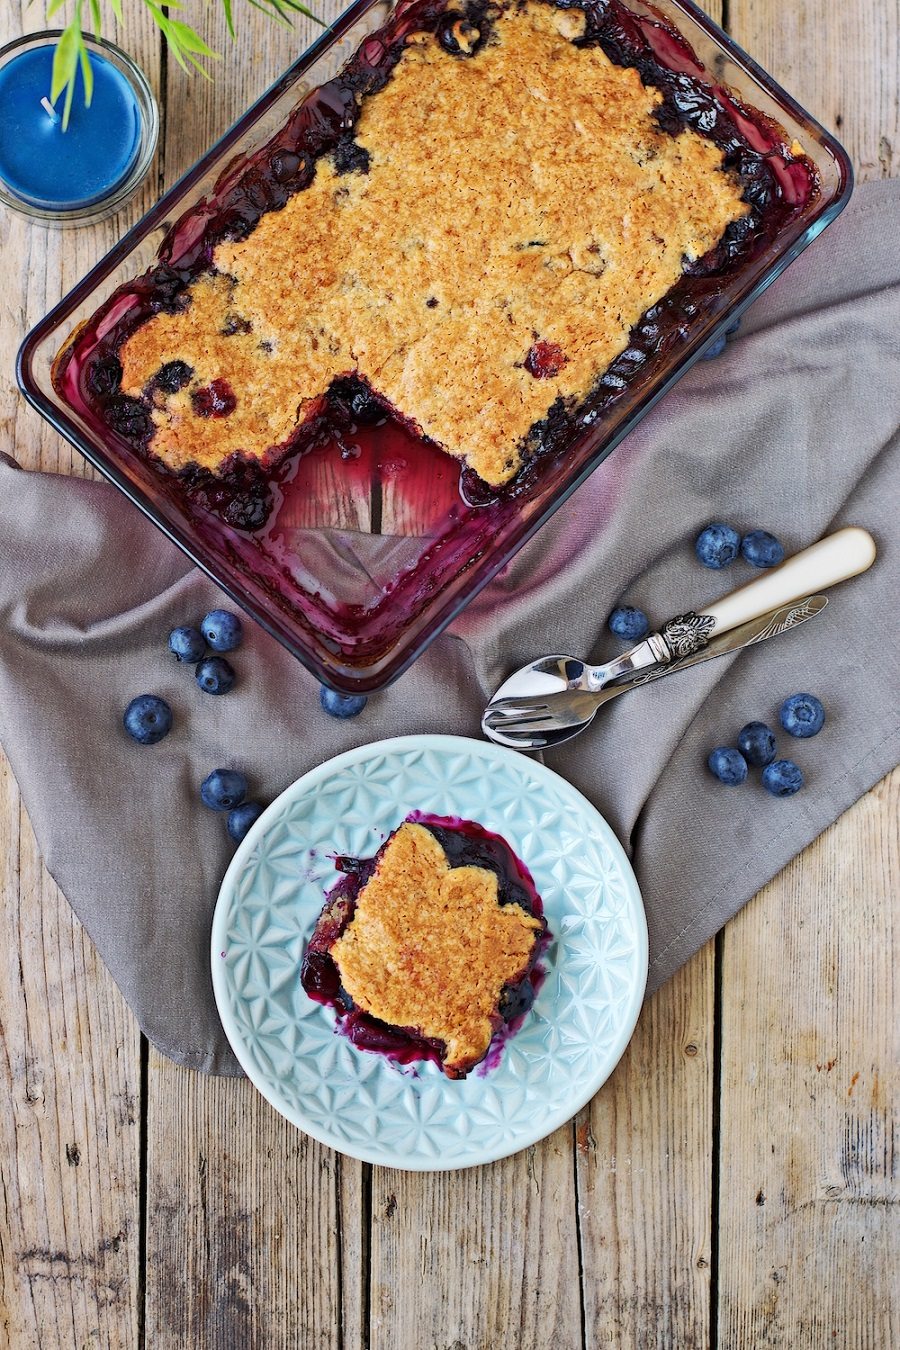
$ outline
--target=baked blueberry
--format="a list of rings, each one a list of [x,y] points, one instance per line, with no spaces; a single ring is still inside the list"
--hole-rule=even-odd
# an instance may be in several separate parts
[[[808,738],[817,734],[821,729],[825,720],[824,706],[816,696],[809,693],[797,693],[784,700],[780,710],[780,719],[782,727],[792,736],[800,738]]]
[[[227,652],[235,649],[241,644],[243,637],[243,626],[238,616],[228,610],[216,609],[207,613],[201,622],[201,631],[207,645],[216,652]]]
[[[708,756],[707,763],[710,772],[721,782],[726,785],[737,785],[744,782],[747,776],[748,770],[747,762],[739,751],[732,747],[722,746],[714,749]]]
[[[112,430],[126,440],[135,445],[143,445],[150,440],[153,430],[153,423],[147,408],[138,400],[127,395],[117,394],[108,400],[104,409],[105,420]]]
[[[343,695],[323,685],[320,689],[320,702],[323,709],[328,715],[340,719],[346,719],[354,717],[361,713],[367,702],[367,697],[359,695]]]
[[[775,536],[765,530],[754,530],[745,535],[741,543],[741,553],[745,560],[753,566],[760,568],[767,568],[779,565],[784,559],[784,548]]]
[[[215,811],[230,811],[244,801],[248,788],[248,782],[246,776],[238,771],[223,769],[216,769],[211,772],[202,783],[200,791],[201,799],[206,806]]]
[[[241,842],[248,832],[253,823],[258,819],[264,809],[261,804],[254,801],[244,801],[230,809],[227,818],[227,829],[230,836],[235,842]]]
[[[181,626],[172,630],[169,635],[168,642],[169,649],[176,657],[179,662],[185,662],[196,663],[202,659],[205,653],[206,644],[202,635],[198,629],[190,626]]]
[[[649,631],[649,622],[645,613],[638,608],[626,605],[616,607],[609,616],[608,625],[610,631],[618,637],[630,641],[638,641],[644,638]]]
[[[721,569],[731,564],[737,556],[741,545],[741,537],[734,528],[724,522],[713,522],[706,526],[698,536],[695,542],[695,552],[698,559],[705,567],[712,569]]]
[[[101,358],[90,367],[87,379],[88,387],[93,394],[100,397],[105,397],[117,392],[120,386],[123,372],[121,364],[117,357],[112,354]]]
[[[152,745],[161,740],[171,729],[173,720],[171,708],[167,702],[160,697],[146,694],[134,698],[128,705],[123,716],[123,724],[126,731],[135,741],[143,745]]]
[[[760,721],[753,721],[743,726],[737,737],[738,748],[749,765],[760,767],[770,763],[774,760],[776,752],[776,743],[774,733],[766,724]]]
[[[195,672],[195,677],[200,688],[206,692],[215,695],[225,694],[233,688],[236,678],[234,670],[230,663],[222,657],[208,657],[198,663]]]
[[[152,382],[155,387],[166,393],[172,394],[176,393],[189,383],[194,373],[193,368],[186,362],[182,360],[173,360],[166,363],[159,369]]]
[[[794,795],[803,785],[804,780],[802,771],[795,762],[785,759],[773,761],[762,769],[762,783],[766,790],[773,795],[783,797]]]

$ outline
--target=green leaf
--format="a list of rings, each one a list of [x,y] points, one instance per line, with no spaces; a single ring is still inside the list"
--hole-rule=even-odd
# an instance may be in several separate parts
[[[236,35],[234,26],[232,8],[232,0],[222,0],[228,31],[233,41]]]
[[[80,28],[74,18],[62,33],[55,49],[52,70],[50,100],[55,104],[59,96],[75,77],[78,61],[78,51],[81,40]]]
[[[85,106],[90,107],[92,99],[94,82],[93,69],[91,65],[86,47],[82,44],[79,53],[79,57],[84,85],[85,101]]]
[[[169,20],[168,28],[183,51],[197,53],[211,59],[219,59],[219,54],[213,51],[193,28],[177,20]]]
[[[94,35],[99,37],[102,29],[102,18],[100,8],[99,0],[90,0],[90,7],[91,11]]]
[[[49,0],[46,11],[48,19],[52,17],[66,2],[66,0]]]
[[[122,0],[110,0],[116,19],[119,24],[124,24],[124,20],[122,8]]]

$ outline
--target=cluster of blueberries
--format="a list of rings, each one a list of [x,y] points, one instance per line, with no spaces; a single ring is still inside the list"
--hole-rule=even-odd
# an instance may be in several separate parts
[[[215,695],[227,694],[237,682],[234,667],[220,654],[235,650],[243,641],[243,627],[237,614],[217,608],[206,614],[198,627],[181,625],[170,632],[167,646],[179,663],[194,664],[197,684],[205,692]],[[200,796],[205,805],[214,811],[227,812],[227,832],[237,843],[242,840],[264,808],[257,802],[246,799],[249,786],[245,775],[237,770],[215,769],[202,783]],[[143,694],[131,700],[123,716],[124,730],[140,745],[153,745],[163,739],[173,727],[173,713],[167,701],[157,695]],[[358,715],[367,703],[367,697],[341,695],[323,686],[320,691],[321,707],[331,716],[344,719]]]
[[[733,563],[739,554],[751,565],[758,568],[769,568],[779,565],[785,558],[784,548],[778,539],[767,531],[759,529],[753,530],[743,536],[730,525],[722,522],[713,522],[706,526],[695,539],[694,551],[702,565],[711,569],[719,570]],[[640,608],[621,604],[613,610],[608,619],[608,626],[611,632],[618,637],[631,642],[641,641],[649,633],[649,619]]]
[[[738,732],[737,746],[720,746],[711,751],[707,760],[708,769],[718,781],[731,787],[746,781],[750,766],[761,768],[761,782],[767,791],[777,797],[793,796],[803,786],[804,776],[798,765],[790,759],[776,759],[776,738],[770,727],[761,721],[751,721]],[[790,695],[780,706],[780,723],[784,730],[793,737],[804,739],[814,736],[821,730],[825,720],[825,710],[820,700],[810,692]]]
[[[804,780],[802,770],[791,759],[776,759],[776,736],[764,722],[752,721],[738,733],[737,747],[721,746],[711,752],[707,760],[708,769],[724,785],[738,785],[746,780],[750,766],[762,768],[761,781],[768,792],[779,797],[791,796],[801,788]],[[712,522],[703,529],[695,540],[694,551],[702,566],[718,570],[730,565],[740,556],[755,568],[767,568],[779,565],[784,559],[784,548],[775,536],[761,529],[753,530],[743,536],[728,523]],[[780,709],[780,725],[793,737],[806,738],[816,735],[824,725],[825,711],[820,699],[810,693],[796,693],[785,700]],[[608,626],[613,635],[630,642],[638,642],[647,636],[650,626],[647,615],[637,607],[620,604],[609,615]]]
[[[181,626],[171,630],[167,647],[180,663],[194,664],[196,682],[203,691],[215,695],[225,694],[234,687],[236,676],[232,665],[220,653],[231,652],[241,645],[243,629],[240,619],[230,611],[215,609],[206,614],[198,627]],[[259,803],[246,800],[248,785],[245,775],[234,770],[218,769],[208,775],[201,787],[201,800],[211,809],[227,813],[227,832],[238,843],[264,809]],[[172,729],[173,717],[170,705],[158,695],[142,694],[130,702],[123,716],[124,729],[138,744],[155,745]],[[208,650],[218,654],[210,657]]]

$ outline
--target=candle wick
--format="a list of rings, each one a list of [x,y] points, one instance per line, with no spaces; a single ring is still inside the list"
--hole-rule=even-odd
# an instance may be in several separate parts
[[[59,117],[49,99],[45,95],[41,100],[41,104],[54,123],[59,122]]]

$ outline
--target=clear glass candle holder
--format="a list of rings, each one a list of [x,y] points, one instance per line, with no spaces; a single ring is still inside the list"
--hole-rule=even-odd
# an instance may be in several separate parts
[[[106,60],[128,84],[134,97],[139,121],[138,143],[133,161],[123,177],[115,182],[108,191],[87,202],[79,202],[71,207],[63,205],[46,206],[30,201],[5,180],[0,169],[0,203],[37,222],[56,227],[93,224],[117,212],[137,193],[145,179],[156,152],[159,133],[159,112],[155,97],[143,72],[130,57],[112,42],[85,34],[84,40],[87,50]],[[25,52],[57,46],[62,30],[44,30],[17,39],[0,48],[0,71]],[[76,100],[85,96],[80,85],[75,94]]]

